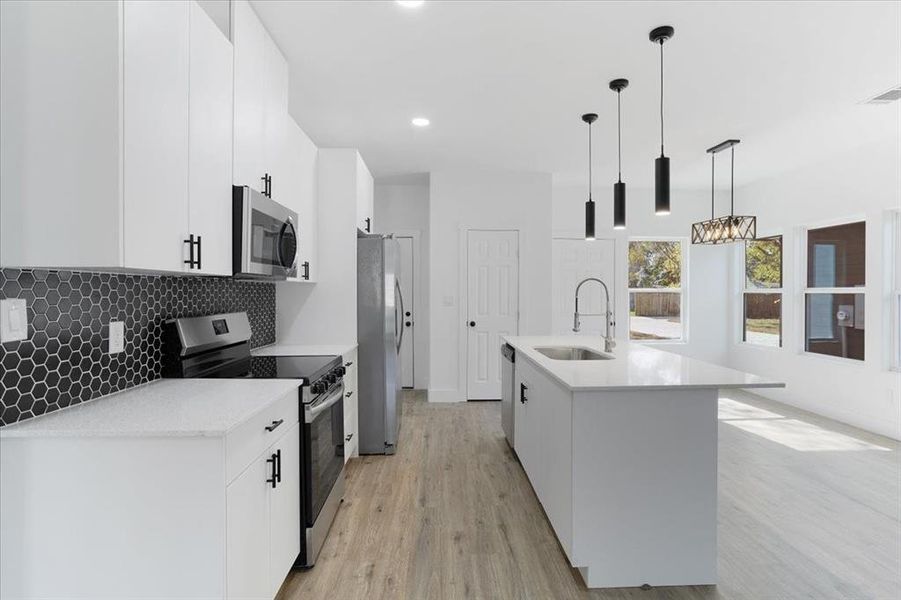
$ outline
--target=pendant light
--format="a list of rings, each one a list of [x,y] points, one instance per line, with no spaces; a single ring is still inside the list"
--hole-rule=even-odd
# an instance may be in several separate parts
[[[621,91],[627,87],[629,83],[627,79],[620,78],[610,81],[609,88],[617,93],[617,138],[618,160],[618,181],[614,185],[614,206],[613,229],[625,229],[626,225],[626,185],[621,179]]]
[[[595,240],[595,204],[592,199],[592,167],[591,163],[592,159],[591,128],[592,123],[597,120],[598,115],[594,113],[588,113],[581,116],[583,122],[588,123],[588,189],[589,197],[585,205],[585,240]]]
[[[655,211],[657,215],[670,215],[670,171],[669,158],[664,155],[664,113],[663,108],[664,92],[663,43],[674,36],[674,28],[670,26],[661,26],[652,30],[649,35],[649,39],[660,46],[660,111],[661,155],[655,161]]]
[[[733,242],[737,240],[756,239],[756,216],[735,216],[734,211],[734,148],[741,140],[731,139],[720,143],[708,149],[707,152],[711,154],[711,219],[692,224],[692,244],[700,244],[713,245]],[[729,215],[717,218],[714,212],[715,188],[715,154],[726,149],[731,149],[731,173],[730,192],[731,206]]]

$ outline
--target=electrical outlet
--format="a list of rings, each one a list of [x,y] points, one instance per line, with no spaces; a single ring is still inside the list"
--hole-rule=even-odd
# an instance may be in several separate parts
[[[124,322],[120,321],[111,321],[109,324],[109,354],[116,354],[124,351]]]
[[[26,299],[0,299],[0,343],[4,343],[25,340],[28,336],[28,321]]]

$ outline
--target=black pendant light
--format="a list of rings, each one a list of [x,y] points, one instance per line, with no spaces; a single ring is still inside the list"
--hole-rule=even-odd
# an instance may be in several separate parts
[[[627,79],[613,79],[609,84],[610,89],[617,92],[617,135],[618,157],[618,181],[614,185],[614,206],[613,229],[625,229],[626,225],[626,185],[621,179],[621,91],[627,87],[629,83]]]
[[[735,216],[734,211],[734,148],[741,140],[731,139],[720,143],[708,149],[707,152],[711,154],[711,219],[692,224],[691,244],[702,244],[713,245],[733,242],[737,240],[756,239],[756,216]],[[717,218],[714,211],[715,189],[715,154],[726,149],[731,149],[731,175],[730,190],[731,206],[729,215]]]
[[[581,116],[584,122],[588,124],[588,186],[589,198],[585,205],[585,240],[595,240],[595,204],[592,199],[592,167],[591,162],[592,158],[591,129],[591,124],[597,120],[598,115],[594,113],[588,113]]]
[[[649,37],[652,42],[660,45],[660,116],[661,138],[661,156],[655,160],[655,211],[657,215],[670,215],[670,171],[669,158],[664,155],[664,115],[663,106],[664,92],[663,43],[674,36],[674,28],[670,26],[662,26],[654,29],[650,32]]]

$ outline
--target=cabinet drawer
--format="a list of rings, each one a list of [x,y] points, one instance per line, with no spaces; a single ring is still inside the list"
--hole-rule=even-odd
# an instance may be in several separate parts
[[[285,434],[299,421],[299,390],[289,393],[231,432],[226,437],[226,465],[227,481],[230,482],[244,470],[251,462]],[[280,421],[282,422],[271,431],[266,429]]]

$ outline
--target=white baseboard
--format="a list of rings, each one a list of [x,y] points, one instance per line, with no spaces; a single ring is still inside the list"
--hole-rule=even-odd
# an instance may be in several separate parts
[[[458,389],[428,389],[427,396],[429,402],[441,403],[458,402],[466,401]]]

